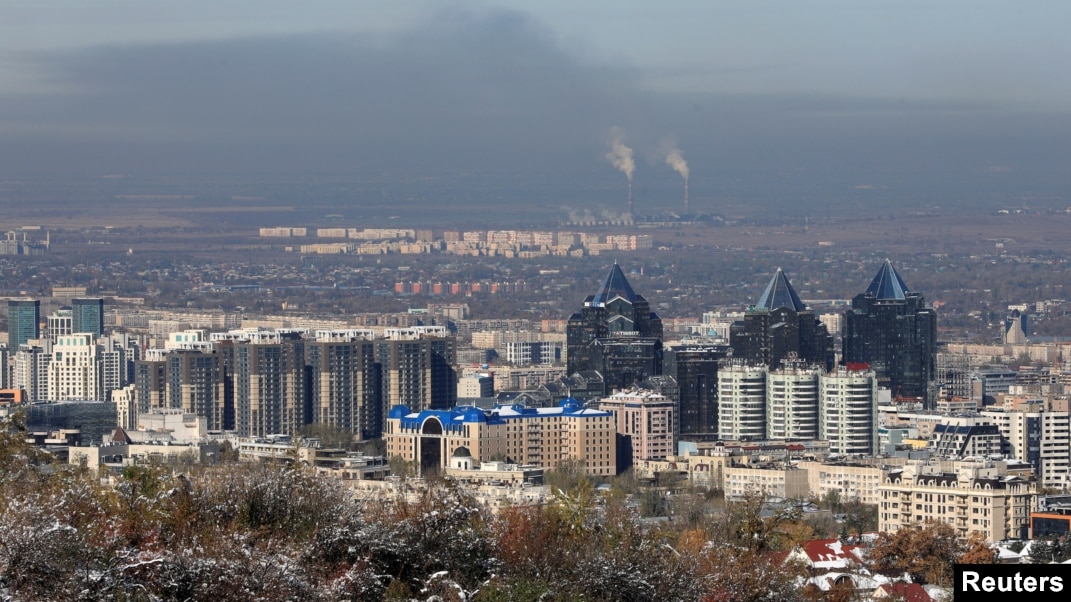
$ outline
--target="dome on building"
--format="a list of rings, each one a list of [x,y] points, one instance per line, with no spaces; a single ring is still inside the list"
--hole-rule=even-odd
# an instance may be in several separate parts
[[[463,412],[462,419],[463,422],[487,422],[487,418],[485,412],[481,409],[477,407],[470,407]]]
[[[469,449],[465,446],[459,446],[453,453],[451,457],[454,458],[472,458],[471,453]]]
[[[405,405],[396,405],[391,409],[389,413],[388,418],[393,419],[399,419],[411,413],[409,408]]]
[[[559,402],[558,406],[562,408],[566,412],[571,412],[576,411],[581,409],[582,407],[581,403],[577,399],[570,397],[568,397]]]

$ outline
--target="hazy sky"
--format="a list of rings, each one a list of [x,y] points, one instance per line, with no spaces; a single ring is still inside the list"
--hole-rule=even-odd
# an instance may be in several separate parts
[[[769,163],[771,171],[856,166],[962,173],[1035,169],[1071,159],[1071,63],[1071,3],[985,0],[897,1],[700,0],[671,2],[590,0],[490,1],[481,2],[320,0],[306,3],[254,0],[39,0],[0,3],[0,173],[41,172],[72,173],[230,171],[496,170],[522,173],[571,169],[612,171],[604,159],[610,127],[624,126],[637,157],[637,178],[645,171],[671,178],[657,150],[675,139],[691,162],[727,170]]]

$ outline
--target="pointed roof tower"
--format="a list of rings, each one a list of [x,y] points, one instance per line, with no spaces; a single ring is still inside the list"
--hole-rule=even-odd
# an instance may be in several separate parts
[[[632,303],[636,302],[637,296],[631,287],[622,271],[616,262],[615,262],[599,289],[591,299],[589,303],[592,305],[603,305],[613,300],[614,298],[621,297]]]
[[[866,290],[865,295],[880,300],[905,300],[910,291],[900,276],[892,266],[890,260],[886,259],[876,275]]]
[[[754,307],[771,311],[784,306],[799,313],[805,310],[806,306],[800,299],[780,267],[779,267],[757,303]]]

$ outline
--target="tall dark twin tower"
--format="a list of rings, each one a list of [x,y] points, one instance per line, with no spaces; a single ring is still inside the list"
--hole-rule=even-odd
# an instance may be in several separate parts
[[[850,366],[864,366],[875,372],[879,386],[889,389],[893,397],[918,398],[932,404],[931,384],[935,374],[936,338],[936,313],[926,305],[923,295],[910,290],[887,259],[866,290],[853,298],[850,311],[846,312],[841,362]],[[785,361],[793,358],[810,365],[821,365],[827,370],[832,369],[834,360],[833,337],[802,302],[779,268],[757,304],[748,308],[743,319],[731,327],[731,345],[734,359],[738,358],[751,365],[765,365],[776,369]]]

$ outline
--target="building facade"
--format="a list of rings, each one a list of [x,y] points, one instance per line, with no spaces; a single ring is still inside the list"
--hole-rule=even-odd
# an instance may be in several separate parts
[[[676,408],[673,400],[655,392],[639,389],[633,389],[619,392],[599,401],[599,409],[612,413],[618,434],[618,469],[624,469],[638,461],[651,460],[661,460],[676,453],[676,440],[674,425],[676,421]]]
[[[766,366],[777,370],[785,360],[800,361],[821,366],[825,370],[831,369],[834,361],[833,339],[826,327],[800,299],[779,267],[757,303],[747,308],[743,320],[733,324],[730,330],[730,342],[734,358],[756,366]]]
[[[890,390],[894,397],[910,397],[921,398],[932,408],[933,402],[931,388],[936,373],[936,312],[927,306],[923,295],[910,290],[887,259],[865,292],[853,298],[851,308],[845,315],[845,334],[843,340],[843,361],[847,364],[865,364],[874,371],[881,386]]]
[[[662,320],[651,310],[648,301],[642,296],[635,293],[618,265],[614,265],[596,293],[586,298],[580,311],[570,317],[567,326],[567,358],[568,374],[595,369],[605,377],[607,395],[615,388],[628,387],[644,378],[662,373],[662,358],[661,341],[663,334]]]
[[[72,329],[73,333],[89,333],[96,337],[101,337],[104,333],[104,298],[74,298],[71,305]]]
[[[1036,484],[1017,476],[1004,475],[998,466],[964,467],[949,473],[938,466],[907,466],[890,472],[879,489],[881,500],[879,507],[879,530],[892,533],[902,528],[925,524],[930,521],[942,522],[952,527],[963,540],[976,531],[993,543],[1008,539],[1026,539],[1029,534],[1029,518],[1036,501]]]
[[[663,374],[675,378],[679,388],[679,414],[680,434],[688,436],[699,436],[716,437],[718,430],[718,374],[719,364],[727,355],[729,346],[719,345],[708,346],[674,346],[664,352],[663,361]]]
[[[40,301],[27,299],[8,300],[8,350],[18,350],[21,345],[32,339],[38,339],[40,335]]]

